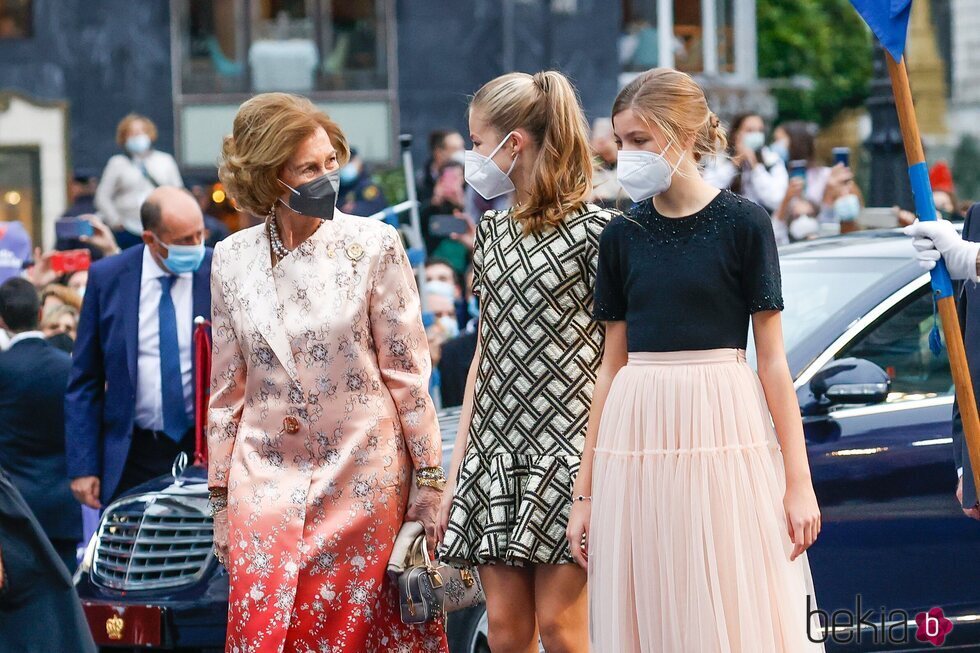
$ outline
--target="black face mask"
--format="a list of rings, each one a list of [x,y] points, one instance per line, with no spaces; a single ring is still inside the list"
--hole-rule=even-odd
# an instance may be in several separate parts
[[[64,333],[60,333],[47,338],[47,342],[53,346],[67,353],[71,354],[74,346],[74,340],[68,335]]]
[[[332,171],[294,189],[280,180],[282,184],[290,190],[289,202],[284,204],[297,213],[309,217],[329,220],[333,218],[339,185],[339,171]]]

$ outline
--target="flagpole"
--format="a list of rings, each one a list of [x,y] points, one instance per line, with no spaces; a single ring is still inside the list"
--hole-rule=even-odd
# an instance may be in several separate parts
[[[968,367],[950,279],[944,263],[940,261],[932,272],[932,287],[940,315],[960,413],[975,485],[980,490],[980,418]],[[936,220],[936,213],[904,58],[898,62],[886,48],[885,55],[891,79],[894,97],[908,163],[917,216],[920,221]]]

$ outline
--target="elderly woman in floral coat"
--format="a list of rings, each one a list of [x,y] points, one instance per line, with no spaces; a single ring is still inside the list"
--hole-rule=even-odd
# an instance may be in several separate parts
[[[405,519],[420,519],[431,537],[441,489],[441,443],[434,408],[427,391],[430,363],[414,278],[396,230],[386,224],[335,212],[336,171],[350,155],[346,140],[337,125],[306,99],[279,93],[259,95],[242,104],[223,149],[220,175],[229,194],[242,208],[267,218],[264,224],[237,233],[219,244],[213,260],[213,358],[209,421],[209,484],[215,516],[216,553],[228,570],[230,581],[227,651],[414,652],[448,650],[442,622],[410,627],[400,622],[396,591],[385,571],[395,536]],[[407,504],[413,476],[420,489],[411,508]]]

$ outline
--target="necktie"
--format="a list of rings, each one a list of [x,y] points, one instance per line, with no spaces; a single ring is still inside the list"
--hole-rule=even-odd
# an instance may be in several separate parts
[[[185,407],[175,307],[171,293],[172,286],[177,277],[170,275],[160,277],[162,289],[159,307],[159,343],[164,433],[178,443],[189,427],[189,421]]]

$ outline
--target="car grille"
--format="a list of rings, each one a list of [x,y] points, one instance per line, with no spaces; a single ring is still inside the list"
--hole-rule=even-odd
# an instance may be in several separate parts
[[[178,498],[161,495],[146,495],[110,507],[102,518],[93,565],[93,575],[96,582],[111,588],[129,591],[181,586],[191,584],[201,578],[212,556],[213,530],[212,518],[206,513],[206,499]]]

